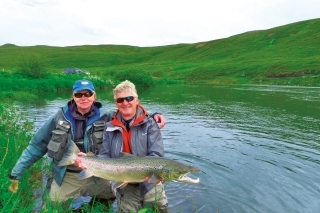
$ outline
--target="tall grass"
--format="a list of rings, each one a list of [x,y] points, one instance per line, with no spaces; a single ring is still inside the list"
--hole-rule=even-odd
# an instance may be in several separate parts
[[[20,189],[15,195],[8,191],[8,187],[10,183],[9,179],[9,175],[20,154],[27,145],[31,137],[30,131],[34,128],[32,122],[22,119],[23,115],[19,113],[16,107],[13,104],[3,103],[0,106],[0,129],[2,134],[0,134],[0,186],[1,191],[0,200],[1,198],[0,206],[1,212],[31,212],[34,205],[32,202],[33,192],[31,189],[37,182],[37,176],[39,173],[39,166],[41,166],[41,161],[36,164],[27,172],[21,177],[26,181],[21,181],[20,185]]]

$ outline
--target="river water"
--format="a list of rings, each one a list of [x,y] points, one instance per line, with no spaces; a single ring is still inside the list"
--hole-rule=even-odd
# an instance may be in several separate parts
[[[178,212],[185,213],[197,212],[206,213],[264,213],[268,212],[291,213],[315,213],[320,212],[320,139],[319,135],[320,127],[320,88],[285,87],[267,86],[222,86],[200,85],[166,85],[143,89],[138,89],[140,102],[151,112],[160,112],[165,116],[167,123],[165,128],[161,130],[165,146],[165,156],[200,168],[200,173],[188,175],[194,178],[200,177],[200,184],[191,184],[172,182],[165,182],[165,188],[169,203],[169,210],[174,213]],[[70,98],[70,94],[60,94],[49,97],[40,98],[38,102],[24,106],[30,113],[30,118],[35,119],[37,128],[51,115]],[[111,91],[99,91],[98,98],[109,110],[115,110]]]

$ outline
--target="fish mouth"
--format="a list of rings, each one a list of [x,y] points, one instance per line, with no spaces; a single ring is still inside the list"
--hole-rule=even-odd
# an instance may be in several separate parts
[[[189,174],[187,172],[187,174],[181,175],[178,179],[177,181],[181,182],[192,183],[199,183],[200,181],[200,179],[198,178],[194,179],[189,177],[190,176],[186,176]]]

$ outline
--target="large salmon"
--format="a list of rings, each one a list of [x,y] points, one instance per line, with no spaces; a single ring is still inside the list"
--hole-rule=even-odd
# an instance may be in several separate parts
[[[99,177],[108,180],[117,182],[115,188],[122,186],[123,187],[128,183],[137,183],[141,182],[156,183],[159,181],[176,181],[190,183],[198,183],[200,178],[194,179],[187,176],[188,173],[199,172],[199,169],[168,158],[160,157],[146,156],[142,157],[129,154],[123,154],[123,156],[119,158],[103,158],[97,157],[92,154],[88,154],[87,156],[79,156],[77,155],[80,151],[72,141],[67,152],[59,163],[59,166],[64,166],[71,165],[78,161],[78,165],[82,165],[85,169],[79,173],[79,179],[84,179],[93,176]]]

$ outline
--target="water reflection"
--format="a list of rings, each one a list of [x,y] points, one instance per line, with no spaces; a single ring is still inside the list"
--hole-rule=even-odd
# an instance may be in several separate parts
[[[319,180],[320,172],[320,141],[319,137],[320,119],[319,107],[320,103],[320,88],[302,88],[254,86],[221,86],[217,87],[201,85],[174,85],[154,87],[147,89],[138,89],[140,100],[149,111],[163,113],[167,120],[167,125],[162,131],[165,147],[165,156],[199,167],[202,172],[189,176],[200,177],[200,184],[188,184],[169,182],[165,185],[169,201],[170,212],[204,212],[238,212],[269,212],[312,213],[320,211],[320,205],[318,201],[320,196],[320,185]],[[63,106],[70,96],[67,95],[56,99],[42,100],[41,105],[24,105],[30,114],[36,118],[38,126],[57,110],[57,106]],[[108,109],[115,110],[111,92],[102,92],[98,97]]]

